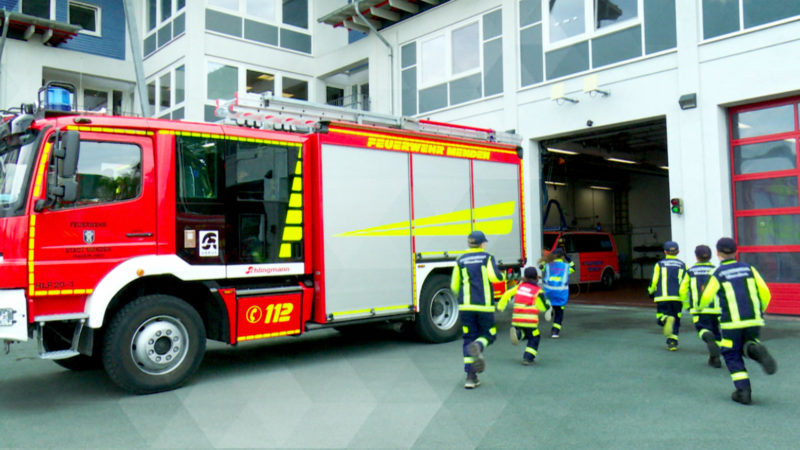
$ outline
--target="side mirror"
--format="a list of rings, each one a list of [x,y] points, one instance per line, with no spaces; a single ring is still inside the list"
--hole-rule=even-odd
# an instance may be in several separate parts
[[[76,175],[79,155],[80,139],[79,131],[67,131],[60,134],[58,141],[58,145],[54,154],[58,159],[58,175],[63,178],[70,178]]]

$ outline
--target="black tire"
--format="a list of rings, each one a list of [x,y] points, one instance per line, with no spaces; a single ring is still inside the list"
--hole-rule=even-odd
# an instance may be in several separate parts
[[[603,272],[601,278],[601,284],[604,289],[608,290],[612,290],[615,286],[616,281],[614,272],[611,268],[606,268]]]
[[[148,394],[175,389],[183,385],[197,369],[202,361],[206,345],[206,334],[201,317],[193,307],[177,297],[157,294],[142,297],[125,306],[111,320],[103,346],[103,362],[105,369],[112,381],[124,389],[136,394]]]
[[[70,349],[72,338],[76,324],[74,323],[49,323],[42,328],[42,341],[45,352]],[[83,354],[63,359],[53,359],[54,363],[66,369],[73,371],[86,371],[99,370],[103,368],[102,358],[100,354],[99,346],[95,346],[95,351],[92,356],[84,355]]]
[[[450,277],[442,274],[434,274],[427,279],[423,286],[420,299],[420,310],[414,323],[416,334],[421,340],[434,343],[446,342],[454,340],[461,334],[461,321],[458,312],[458,299],[450,289]]]

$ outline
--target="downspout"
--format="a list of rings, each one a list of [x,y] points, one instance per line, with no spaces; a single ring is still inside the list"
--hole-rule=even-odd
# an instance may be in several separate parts
[[[3,10],[4,20],[3,25],[2,36],[0,36],[0,85],[2,85],[2,58],[6,41],[7,31],[9,27],[10,19],[7,11]],[[0,99],[0,107],[4,106],[5,98]]]
[[[355,11],[357,15],[368,27],[383,43],[388,48],[390,61],[390,81],[391,85],[390,89],[391,115],[394,115],[395,107],[395,98],[394,91],[395,93],[394,78],[393,53],[392,47],[390,44],[374,27],[362,14],[360,11],[360,5],[362,0],[357,0],[355,6]]]
[[[131,0],[123,0],[124,12],[126,17],[133,61],[135,70],[136,81],[141,110],[143,117],[149,117],[151,114],[149,107],[146,81],[144,74],[141,48],[136,20],[134,14],[134,8]]]

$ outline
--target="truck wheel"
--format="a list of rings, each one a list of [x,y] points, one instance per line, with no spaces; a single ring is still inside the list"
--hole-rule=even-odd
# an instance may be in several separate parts
[[[458,308],[458,302],[456,297],[450,289],[450,279],[447,275],[437,274],[430,277],[423,286],[420,301],[420,309],[415,322],[415,330],[418,337],[425,341],[437,343],[451,341],[457,338],[460,333],[461,323]]]
[[[615,276],[613,270],[608,268],[603,271],[601,278],[601,284],[604,289],[609,290],[613,289],[615,284]]]
[[[70,349],[75,324],[66,324],[52,323],[46,325],[42,330],[42,343],[46,352]],[[54,359],[53,362],[66,369],[74,371],[89,371],[102,369],[103,365],[98,346],[95,346],[95,352],[91,357],[83,354],[63,359]]]
[[[103,364],[110,378],[122,388],[137,394],[146,394],[170,390],[181,386],[198,368],[204,355],[206,343],[205,329],[201,318],[195,309],[182,300],[172,296],[156,294],[142,297],[125,306],[111,320],[103,348]]]

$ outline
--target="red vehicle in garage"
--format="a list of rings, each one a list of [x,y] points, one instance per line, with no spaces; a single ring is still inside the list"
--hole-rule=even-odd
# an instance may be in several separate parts
[[[545,231],[543,237],[543,246],[545,250],[551,251],[560,246],[564,248],[568,258],[574,263],[575,272],[570,278],[570,283],[600,283],[606,288],[611,289],[620,277],[618,254],[615,242],[610,233],[594,231]]]

